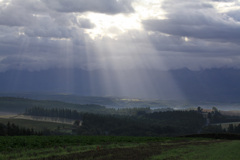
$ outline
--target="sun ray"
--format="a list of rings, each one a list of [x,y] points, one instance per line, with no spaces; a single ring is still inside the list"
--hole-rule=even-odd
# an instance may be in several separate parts
[[[90,75],[90,79],[92,88],[92,95],[99,95],[99,93],[106,96],[118,96],[134,98],[152,98],[173,99],[175,98],[180,99],[184,99],[184,96],[180,89],[175,82],[170,72],[165,72],[164,77],[160,77],[155,73],[162,72],[157,69],[159,67],[159,63],[161,63],[164,71],[164,63],[159,56],[155,55],[148,54],[147,50],[143,51],[139,44],[135,42],[134,35],[129,33],[125,35],[124,43],[122,42],[118,44],[119,40],[112,40],[108,38],[104,40],[100,39],[94,44],[93,50],[91,50],[94,54],[88,52],[88,62],[94,62],[98,69],[95,73],[101,70],[100,74],[98,76],[98,84],[91,78],[97,78],[96,75]],[[149,50],[155,50],[148,39],[147,34],[141,38],[143,38],[145,44]],[[158,64],[154,72],[150,72],[154,66],[157,62]],[[159,82],[156,81],[156,77],[160,78]],[[155,58],[156,63],[152,63]],[[158,58],[156,61],[156,57]]]

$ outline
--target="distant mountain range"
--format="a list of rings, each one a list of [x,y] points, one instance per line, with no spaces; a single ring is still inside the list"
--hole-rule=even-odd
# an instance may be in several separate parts
[[[181,90],[188,99],[193,100],[209,101],[228,102],[239,102],[240,100],[240,70],[228,68],[229,69],[212,69],[197,71],[191,71],[187,69],[177,70],[171,71],[172,74],[176,80],[177,83]]]
[[[147,98],[167,100],[174,100],[205,101],[228,102],[240,102],[240,69],[224,68],[221,69],[212,69],[196,71],[192,71],[187,69],[183,69],[167,71],[150,70],[128,71],[123,71],[119,73],[112,70],[106,71],[89,71],[78,69],[55,69],[31,72],[32,71],[19,71],[15,70],[3,72],[0,73],[0,93],[24,93],[28,92],[41,93],[54,93],[73,94],[83,96],[101,96]]]

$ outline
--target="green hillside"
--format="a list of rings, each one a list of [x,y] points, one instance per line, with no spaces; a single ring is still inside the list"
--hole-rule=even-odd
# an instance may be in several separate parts
[[[99,113],[104,112],[106,108],[103,106],[92,104],[87,104],[83,105],[79,104],[67,103],[58,101],[42,100],[35,100],[23,98],[7,97],[0,97],[0,111],[3,112],[22,113],[28,108],[36,107],[53,108],[65,108],[77,110],[81,112],[88,112]]]

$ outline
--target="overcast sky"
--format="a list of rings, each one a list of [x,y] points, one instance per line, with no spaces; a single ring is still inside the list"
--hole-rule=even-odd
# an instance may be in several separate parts
[[[0,0],[0,70],[1,72],[13,69],[36,71],[52,68],[78,68],[91,70],[98,69],[154,69],[165,70],[183,68],[188,68],[194,70],[221,67],[229,67],[240,68],[240,0],[185,0],[180,2],[179,0]]]

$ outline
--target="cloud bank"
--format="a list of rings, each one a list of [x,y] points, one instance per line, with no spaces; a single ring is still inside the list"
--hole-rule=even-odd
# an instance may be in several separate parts
[[[42,0],[43,3],[49,8],[55,10],[59,12],[96,12],[108,14],[127,13],[135,11],[134,10],[131,5],[131,0],[97,0],[99,1],[91,0],[86,1],[82,0],[52,0],[50,1],[46,0]]]

